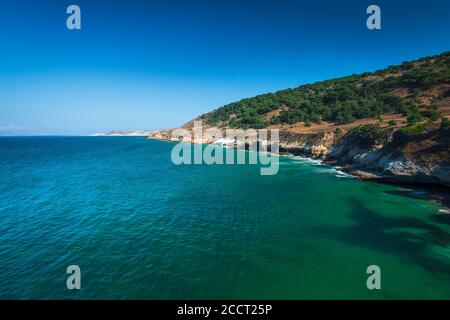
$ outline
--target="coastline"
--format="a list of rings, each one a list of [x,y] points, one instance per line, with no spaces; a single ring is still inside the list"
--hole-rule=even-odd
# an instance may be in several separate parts
[[[88,294],[100,298],[109,297],[111,277],[119,277],[131,264],[130,283],[139,285],[144,275],[159,286],[145,288],[141,297],[159,297],[169,278],[173,282],[164,294],[179,298],[188,298],[205,284],[198,281],[193,289],[190,279],[181,283],[185,291],[180,294],[179,279],[185,279],[187,267],[194,280],[201,273],[209,283],[216,283],[218,274],[224,271],[235,280],[229,286],[230,293],[234,293],[236,283],[243,280],[241,271],[249,278],[248,285],[254,285],[254,265],[264,260],[275,267],[278,274],[288,274],[283,283],[289,284],[301,272],[304,276],[298,281],[309,281],[311,268],[328,269],[331,262],[342,263],[342,269],[351,276],[354,272],[350,266],[375,260],[395,270],[402,270],[404,259],[416,255],[423,260],[424,252],[417,250],[406,250],[396,243],[410,244],[412,240],[429,253],[431,270],[420,268],[422,260],[407,265],[411,272],[419,270],[422,278],[429,276],[437,285],[448,286],[446,282],[433,279],[436,252],[445,257],[447,243],[439,240],[447,239],[450,215],[437,212],[442,207],[433,203],[409,198],[410,192],[402,188],[379,186],[337,176],[333,168],[314,160],[280,157],[282,164],[279,176],[260,177],[255,166],[189,166],[177,167],[170,161],[170,152],[177,142],[149,141],[144,138],[87,138],[79,137],[46,144],[36,140],[18,144],[3,144],[5,163],[12,176],[1,181],[6,194],[0,204],[5,211],[6,222],[11,231],[5,234],[14,246],[4,277],[23,279],[16,265],[39,263],[43,256],[50,260],[71,245],[77,253],[74,260],[84,251],[92,249],[92,241],[98,241],[97,251],[83,265],[101,262],[92,275],[104,280]],[[49,282],[51,291],[33,291],[36,296],[66,297],[57,282]],[[278,276],[266,283],[266,274],[257,274],[258,282],[276,292],[279,288]],[[78,232],[82,224],[82,237],[68,237],[69,244],[53,241],[62,232]],[[323,283],[323,272],[317,272],[311,283],[311,288],[323,284],[324,291],[329,283]],[[11,292],[20,298],[24,291],[12,282],[6,282]],[[348,288],[348,282],[329,276],[338,290]],[[233,268],[237,258],[248,255],[249,260],[237,271]],[[18,225],[15,213],[19,210],[30,214]],[[37,247],[20,246],[30,238],[39,240]],[[43,223],[51,228],[48,237],[41,236]],[[148,265],[158,265],[161,261],[166,262],[156,274]],[[314,253],[307,259],[298,254],[300,249]],[[301,298],[310,294],[294,291],[292,297]],[[109,269],[111,254],[121,258],[113,260],[115,268]],[[60,272],[60,266],[52,264],[51,272]],[[188,262],[180,272],[178,267],[180,261]],[[26,282],[35,280],[35,275],[27,274]],[[129,297],[127,291],[120,291],[121,297]],[[19,160],[25,164],[15,171]],[[221,287],[216,293],[226,295]],[[89,204],[80,210],[79,203]],[[35,185],[36,178],[44,182]],[[33,254],[33,249],[40,250],[38,254]],[[150,259],[144,265],[141,259]],[[261,287],[257,286],[254,292],[258,293]],[[231,267],[225,271],[224,264]],[[209,198],[205,202],[205,191]]]
[[[393,177],[386,177],[380,172],[368,169],[351,169],[344,167],[334,165],[325,161],[320,161],[320,165],[330,166],[338,172],[342,172],[347,175],[355,179],[363,181],[398,186],[407,189],[403,191],[398,191],[398,193],[409,198],[418,199],[435,202],[444,207],[438,211],[450,224],[450,187],[444,185],[434,184],[410,183],[400,182]],[[319,161],[313,158],[306,158],[315,161]]]
[[[315,155],[312,151],[296,147],[290,148],[284,145],[278,155],[283,156],[297,158],[304,160],[310,161],[318,165],[328,166],[337,171],[337,174],[341,173],[355,179],[363,181],[399,186],[408,189],[400,193],[404,196],[411,198],[432,201],[440,204],[443,208],[441,214],[450,216],[450,188],[448,185],[436,183],[424,183],[419,181],[415,181],[414,178],[406,179],[399,175],[385,175],[382,171],[367,167],[366,168],[360,165],[341,165],[335,160],[330,160],[322,153]],[[156,137],[148,136],[147,139],[152,140],[156,140],[170,142],[178,142],[182,141],[193,144],[197,142],[169,138],[170,136],[166,130],[162,136],[160,130],[152,132],[158,136]],[[214,144],[220,147],[227,148],[235,148],[234,146],[217,144],[215,141],[203,141],[199,144],[206,145]],[[422,190],[425,192],[417,192],[417,190]],[[331,149],[332,145],[327,147]]]

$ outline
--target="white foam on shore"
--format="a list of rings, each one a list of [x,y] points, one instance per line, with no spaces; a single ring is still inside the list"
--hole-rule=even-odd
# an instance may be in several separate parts
[[[322,165],[322,160],[319,160],[305,157],[297,156],[293,156],[293,155],[289,157],[294,160],[306,161],[314,164],[315,165]]]
[[[211,144],[215,145],[226,146],[232,145],[236,142],[235,141],[234,139],[226,138],[220,138],[211,143]]]
[[[354,177],[353,175],[349,174],[337,169],[334,168],[330,170],[333,172],[334,172],[336,177],[341,178],[346,178],[353,179]]]
[[[328,165],[324,164],[322,160],[314,159],[306,157],[298,156],[291,155],[290,158],[294,160],[304,161],[310,163],[315,166],[327,167],[330,170],[327,173],[331,172],[333,174],[338,178],[343,178],[352,179],[355,177],[352,175],[344,172]]]

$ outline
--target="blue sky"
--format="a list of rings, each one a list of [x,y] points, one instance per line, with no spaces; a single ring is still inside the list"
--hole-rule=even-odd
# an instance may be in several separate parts
[[[412,1],[396,0],[377,1],[353,0],[332,1],[242,0],[183,0],[140,1],[134,0],[48,0],[32,1],[1,1],[0,20],[0,133],[20,132],[58,134],[84,134],[120,129],[154,129],[176,127],[198,115],[238,99],[315,81],[378,69],[405,61],[450,50],[450,2],[443,0]],[[382,12],[382,30],[372,32],[366,28],[366,7],[371,4],[380,5]],[[82,30],[69,31],[66,27],[66,7],[71,4],[80,5],[82,15]]]

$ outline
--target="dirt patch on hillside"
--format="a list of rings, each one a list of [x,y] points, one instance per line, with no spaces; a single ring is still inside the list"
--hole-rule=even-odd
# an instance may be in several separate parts
[[[360,126],[370,124],[377,124],[383,127],[389,127],[396,128],[404,126],[407,124],[406,118],[400,114],[386,114],[381,116],[382,122],[374,118],[361,119],[349,124],[339,125],[333,123],[327,122],[322,122],[321,124],[317,124],[313,123],[308,128],[303,122],[292,125],[270,126],[269,129],[276,128],[286,130],[293,133],[298,133],[307,134],[323,132],[330,132],[334,131],[339,128],[342,132],[346,132],[351,129]],[[389,125],[389,121],[393,120],[397,123],[392,126]]]

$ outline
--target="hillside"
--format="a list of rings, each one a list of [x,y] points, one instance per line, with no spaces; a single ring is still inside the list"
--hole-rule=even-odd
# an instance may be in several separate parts
[[[320,82],[245,99],[226,105],[186,123],[182,128],[191,130],[195,120],[202,120],[205,125],[204,130],[211,128],[225,129],[270,128],[280,128],[280,152],[320,159],[329,164],[339,166],[343,170],[360,177],[399,183],[436,184],[450,186],[450,92],[450,51],[440,55],[421,59],[373,72]],[[191,138],[174,135],[174,129],[154,131],[149,138],[163,140],[193,142]],[[201,143],[216,143],[213,138],[204,140]],[[249,141],[241,141],[247,145]]]
[[[359,125],[378,122],[382,126],[398,126],[420,122],[424,119],[436,120],[441,117],[450,115],[450,51],[440,55],[404,63],[398,66],[391,66],[382,70],[304,85],[299,87],[261,95],[228,104],[200,117],[208,126],[223,128],[256,128],[276,127],[295,132],[317,132],[340,128],[345,130]]]

